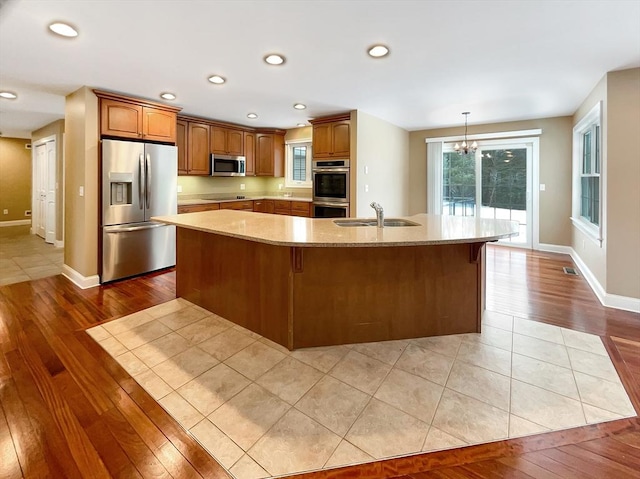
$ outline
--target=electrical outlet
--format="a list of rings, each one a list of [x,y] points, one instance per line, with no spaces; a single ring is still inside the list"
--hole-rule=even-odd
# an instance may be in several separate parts
[[[4,215],[8,215],[9,211],[8,209],[4,209],[3,212]]]
[[[79,189],[79,195],[80,197],[84,197],[84,186],[80,186]]]
[[[278,189],[281,190],[283,189],[283,184],[278,184]]]
[[[367,183],[364,188],[365,192],[368,192],[369,190],[369,186]]]
[[[240,190],[245,190],[245,185],[246,184],[242,183],[240,185]]]
[[[545,191],[546,189],[546,184],[540,184],[540,191]]]
[[[180,193],[182,192],[182,187],[181,185],[177,185],[177,192]]]

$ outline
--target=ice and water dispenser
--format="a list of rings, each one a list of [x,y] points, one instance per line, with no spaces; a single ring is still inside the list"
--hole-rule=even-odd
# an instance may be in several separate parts
[[[109,174],[110,186],[110,206],[127,205],[131,205],[133,196],[133,173],[112,173]]]

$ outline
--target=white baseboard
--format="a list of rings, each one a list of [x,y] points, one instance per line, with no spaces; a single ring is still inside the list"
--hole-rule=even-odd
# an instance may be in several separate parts
[[[83,289],[86,289],[98,286],[100,284],[98,275],[94,275],[87,277],[82,275],[67,265],[63,263],[62,270],[62,275],[67,278],[79,287]]]
[[[559,253],[571,255],[573,251],[573,247],[561,245],[545,244],[539,243],[537,250],[547,252]]]
[[[635,298],[607,293],[597,279],[577,253],[572,248],[571,256],[593,291],[603,306],[623,310],[640,313],[640,298]]]
[[[20,220],[4,221],[0,221],[0,227],[20,226],[21,225],[29,225],[31,224],[31,220],[27,219],[25,220]]]
[[[640,313],[640,299],[636,298],[611,294],[606,292],[600,283],[574,249],[569,246],[546,244],[539,244],[537,249],[541,251],[566,254],[570,255],[572,259],[593,291],[596,296],[603,306],[617,309]]]
[[[54,245],[57,248],[63,248],[64,246],[64,241],[62,240],[55,240]]]

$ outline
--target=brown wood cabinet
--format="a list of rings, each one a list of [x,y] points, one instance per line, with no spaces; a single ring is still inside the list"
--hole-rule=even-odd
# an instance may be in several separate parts
[[[302,201],[291,201],[291,216],[311,217],[311,203]]]
[[[246,161],[245,168],[245,172],[246,176],[255,176],[255,134],[248,132],[244,132],[244,154]]]
[[[244,210],[249,211],[254,211],[254,205],[252,200],[243,200],[241,201],[232,201],[224,202],[220,203],[220,209]]]
[[[272,214],[275,213],[275,205],[274,200],[254,200],[254,207],[253,211],[256,212],[268,213]]]
[[[220,210],[220,205],[216,203],[209,203],[211,204],[206,204],[186,205],[178,206],[178,214],[196,212],[216,210]]]
[[[242,130],[226,128],[218,126],[211,126],[211,153],[238,156],[243,156],[245,147],[243,132]]]
[[[257,133],[255,141],[256,149],[256,157],[255,174],[258,176],[267,176],[280,177],[284,176],[284,133]]]
[[[289,200],[274,200],[274,212],[275,214],[286,215],[290,215],[291,213],[291,201]]]
[[[176,142],[178,157],[178,175],[184,175],[188,174],[188,162],[187,158],[188,152],[188,122],[183,120],[178,120],[176,130]]]
[[[187,148],[186,152],[187,162],[187,175],[210,175],[210,160],[209,147],[210,125],[203,123],[188,122],[187,137]]]
[[[162,142],[176,144],[177,112],[181,109],[173,107],[128,97],[121,96],[101,91],[93,90],[100,99],[100,136]]]
[[[336,158],[348,159],[350,155],[350,114],[340,115],[340,116],[311,120],[313,127],[313,159]]]

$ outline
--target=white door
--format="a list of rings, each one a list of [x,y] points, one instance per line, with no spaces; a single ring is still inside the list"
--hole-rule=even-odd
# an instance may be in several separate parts
[[[57,180],[56,157],[56,141],[51,141],[46,144],[46,201],[45,224],[45,242],[55,244],[56,236],[56,198]]]
[[[33,214],[34,230],[37,235],[45,238],[46,227],[45,229],[46,221],[45,213],[46,209],[46,186],[47,152],[47,148],[46,144],[36,146],[36,156],[34,176],[34,195]]]

